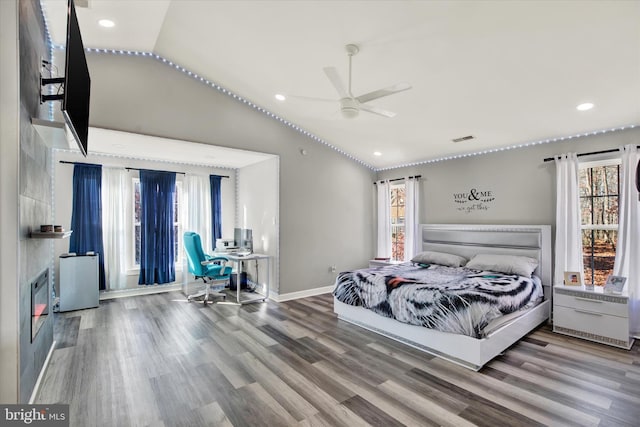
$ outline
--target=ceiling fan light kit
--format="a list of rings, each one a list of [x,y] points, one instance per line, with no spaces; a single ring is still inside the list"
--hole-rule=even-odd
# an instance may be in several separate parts
[[[352,59],[359,51],[359,47],[354,44],[347,44],[345,47],[348,57],[349,63],[348,72],[348,85],[346,89],[335,67],[324,67],[325,74],[336,90],[339,96],[340,110],[343,117],[349,119],[357,117],[360,111],[364,111],[389,118],[394,117],[396,113],[366,104],[368,102],[380,98],[411,89],[411,85],[404,83],[399,83],[395,85],[364,94],[356,97],[352,93],[351,87],[352,79]]]
[[[359,111],[358,104],[356,100],[352,98],[343,98],[340,100],[341,108],[341,113],[344,118],[354,118],[359,115]]]

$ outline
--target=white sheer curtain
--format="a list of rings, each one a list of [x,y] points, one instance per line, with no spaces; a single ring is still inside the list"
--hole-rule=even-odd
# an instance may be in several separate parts
[[[421,237],[419,234],[419,209],[420,205],[419,192],[419,178],[409,177],[405,179],[405,228],[404,251],[404,260],[409,261],[418,252],[420,252]]]
[[[126,288],[126,237],[128,232],[125,206],[130,205],[131,195],[130,179],[125,169],[102,167],[102,207],[103,237],[104,255],[105,275],[105,285],[107,290],[122,289]]]
[[[378,224],[377,231],[377,257],[391,257],[391,217],[390,186],[389,181],[381,181],[377,183],[377,220]]]
[[[183,193],[182,216],[183,230],[196,232],[200,235],[203,247],[204,253],[211,253],[213,249],[212,235],[211,224],[211,199],[209,178],[204,176],[186,174],[183,183]]]
[[[556,227],[554,284],[562,284],[564,280],[564,271],[578,271],[584,279],[581,231],[581,222],[578,177],[578,162],[576,153],[571,153],[555,157],[556,171]]]
[[[635,185],[636,173],[640,156],[635,145],[628,145],[622,148],[621,177],[621,187],[619,205],[619,218],[618,237],[614,267],[614,274],[628,278],[626,284],[630,298],[630,330],[633,335],[640,338],[640,203]]]

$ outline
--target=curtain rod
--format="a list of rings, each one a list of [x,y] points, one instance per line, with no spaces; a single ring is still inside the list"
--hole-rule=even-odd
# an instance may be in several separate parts
[[[139,168],[128,167],[124,168],[128,171],[133,170],[139,170],[137,171],[146,170],[152,171],[167,172],[173,172],[171,171],[165,171],[142,168]],[[222,178],[229,178],[229,176],[217,175],[212,175],[214,176],[218,176]],[[173,173],[185,175],[187,174],[184,172],[175,172]]]
[[[581,157],[591,155],[604,154],[609,153],[620,152],[620,150],[618,149],[610,149],[608,150],[604,150],[591,152],[581,153],[577,154],[577,157]],[[544,161],[545,162],[553,161],[556,158],[552,157],[549,157],[551,158],[545,158]],[[640,146],[637,146],[637,148],[640,148]]]
[[[396,178],[394,179],[390,179],[388,180],[389,182],[398,181],[404,180],[406,178]],[[406,177],[409,179],[416,179],[421,178],[421,175],[414,175],[416,176],[412,176]],[[377,185],[378,181],[376,181],[372,183],[375,185]],[[383,181],[382,179],[381,182]]]
[[[165,171],[142,168],[139,168],[127,167],[125,168],[127,171],[134,170],[140,171],[143,170],[155,171],[164,172],[173,172],[171,171]],[[212,175],[214,176],[218,176],[222,178],[229,178],[229,176],[217,175]],[[175,172],[173,173],[185,175],[187,174],[184,172]]]
[[[83,162],[73,162],[61,160],[60,159],[59,163],[68,164],[72,164],[76,165],[77,164],[81,165],[96,166],[101,166],[103,165]]]
[[[70,164],[77,164],[93,166],[102,166],[104,165],[79,162],[73,162],[61,160],[60,159],[59,163]],[[124,168],[128,171],[133,170],[150,170],[152,169],[143,169],[130,167],[126,167]],[[212,176],[217,176],[223,178],[230,178],[229,176],[223,175],[214,175]],[[186,175],[186,173],[184,172],[176,172],[174,173],[179,174]],[[171,171],[159,171],[161,172],[169,172]],[[151,170],[153,171],[158,171],[160,170]]]
[[[135,170],[139,171],[144,170],[162,172],[167,172],[171,173],[172,172],[178,174],[186,175],[186,173],[184,172],[180,172],[166,171],[149,169],[143,168],[145,169],[140,168],[126,167],[124,168],[128,171]]]

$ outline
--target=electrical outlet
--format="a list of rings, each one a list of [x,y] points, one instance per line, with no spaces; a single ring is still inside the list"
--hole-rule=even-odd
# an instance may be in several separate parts
[[[329,268],[329,270],[331,273],[335,273],[337,271],[337,267],[335,265],[331,265]]]

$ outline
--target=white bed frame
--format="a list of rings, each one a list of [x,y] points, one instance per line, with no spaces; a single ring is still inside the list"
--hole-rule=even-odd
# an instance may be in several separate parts
[[[476,225],[435,224],[420,226],[423,250],[453,253],[469,258],[478,253],[504,254],[528,256],[538,259],[539,265],[535,272],[542,280],[545,296],[545,300],[524,314],[506,323],[489,334],[486,338],[478,339],[463,335],[447,333],[399,322],[393,319],[381,316],[367,309],[343,303],[334,298],[334,310],[340,319],[404,343],[476,371],[539,325],[549,319],[551,294],[551,227],[547,225]]]

